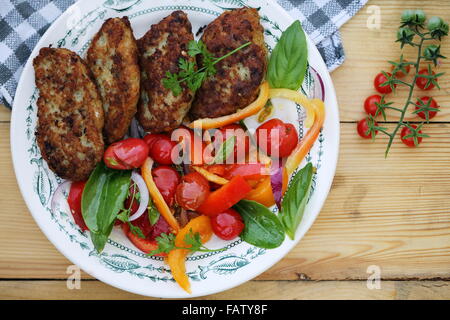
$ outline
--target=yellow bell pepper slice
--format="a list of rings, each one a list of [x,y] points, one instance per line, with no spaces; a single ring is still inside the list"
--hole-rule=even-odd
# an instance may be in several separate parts
[[[315,120],[313,125],[308,131],[305,136],[298,144],[286,161],[285,168],[290,176],[293,172],[300,164],[303,159],[312,147],[314,143],[318,137],[321,129],[323,125],[325,118],[325,106],[323,102],[319,99],[311,99],[311,105],[312,109],[315,115]]]
[[[178,247],[188,247],[184,241],[185,238],[190,232],[194,233],[199,233],[200,237],[202,243],[206,243],[211,237],[213,233],[209,217],[207,216],[201,215],[189,221],[187,225],[180,230],[175,239],[175,245]],[[167,258],[167,262],[171,270],[171,272],[175,280],[186,292],[191,293],[189,278],[186,273],[185,259],[189,252],[189,250],[183,249],[175,249],[170,251]]]
[[[144,180],[145,181],[151,197],[156,207],[160,213],[165,219],[176,234],[180,229],[179,223],[173,215],[169,207],[165,201],[162,195],[158,189],[155,183],[151,171],[154,162],[149,156],[144,163],[141,168],[141,172]]]
[[[310,128],[313,124],[315,119],[315,115],[314,108],[311,101],[306,96],[299,92],[294,90],[286,89],[283,88],[279,89],[269,89],[269,99],[276,98],[282,98],[290,100],[304,107],[306,111],[307,117],[306,115],[305,126],[306,128]]]
[[[205,118],[196,120],[187,125],[191,128],[197,128],[206,130],[208,129],[219,128],[228,124],[234,123],[238,121],[242,120],[260,111],[266,104],[269,98],[269,87],[268,82],[265,81],[261,86],[258,98],[253,102],[245,108],[240,110],[233,114],[220,117],[216,118]]]
[[[192,170],[193,169],[199,173],[209,181],[220,185],[224,185],[228,183],[230,181],[228,180],[213,173],[212,173],[205,169],[201,167],[197,166],[192,166]]]

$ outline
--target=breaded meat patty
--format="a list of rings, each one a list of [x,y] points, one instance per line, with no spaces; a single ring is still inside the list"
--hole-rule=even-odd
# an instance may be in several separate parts
[[[264,40],[263,29],[260,23],[260,18],[257,10],[253,8],[242,8],[224,12],[207,26],[201,39],[205,44],[208,50],[216,57],[220,57],[250,41],[252,44],[228,57],[215,65],[217,73],[207,79],[197,93],[190,112],[192,120],[200,118],[213,118],[230,114],[245,107],[255,100],[259,92],[259,88],[264,79],[267,67],[267,51]]]
[[[162,81],[166,76],[166,72],[176,73],[180,72],[179,61],[182,58],[192,62],[195,58],[188,56],[188,43],[193,39],[192,28],[186,14],[181,11],[176,11],[156,24],[151,26],[150,30],[138,41],[138,46],[140,54],[141,78],[141,94],[138,109],[137,119],[141,125],[145,130],[153,133],[170,131],[178,127],[187,113],[191,105],[193,98],[193,94],[183,82],[181,85],[182,91],[179,95],[175,96],[172,91],[164,87]]]
[[[77,54],[67,49],[59,48],[42,48],[38,56],[34,59],[35,79],[40,95],[37,102],[38,108],[37,114],[38,118],[36,137],[43,158],[47,161],[49,168],[62,178],[74,181],[86,180],[97,164],[102,158],[104,147],[102,132],[104,121],[103,109],[101,99],[88,67]]]
[[[126,133],[137,110],[137,103],[139,98],[140,76],[140,71],[138,63],[138,51],[136,42],[127,16],[122,18],[111,18],[106,20],[99,31],[95,36],[87,52],[87,63],[94,76],[102,99],[105,116],[104,136],[105,142],[109,144],[122,139]]]

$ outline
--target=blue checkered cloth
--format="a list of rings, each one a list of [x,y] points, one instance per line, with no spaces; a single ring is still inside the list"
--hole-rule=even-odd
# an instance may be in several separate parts
[[[76,1],[72,0],[58,0],[54,1],[42,0],[27,1],[19,0],[0,0],[0,100],[6,107],[11,107],[17,85],[24,66],[37,42],[54,20],[59,16],[71,5]],[[293,18],[300,20],[304,28],[318,48],[330,72],[343,63],[345,57],[339,30],[340,26],[349,20],[368,0],[276,0]]]

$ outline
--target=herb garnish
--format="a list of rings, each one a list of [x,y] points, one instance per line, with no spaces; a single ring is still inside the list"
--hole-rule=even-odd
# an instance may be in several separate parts
[[[178,96],[182,91],[181,83],[185,82],[189,89],[194,92],[200,88],[204,80],[210,76],[214,75],[216,72],[214,65],[240,50],[250,45],[252,42],[248,42],[233,50],[221,57],[217,58],[212,55],[201,40],[197,42],[193,40],[188,43],[188,52],[189,56],[194,57],[201,54],[201,60],[203,65],[200,69],[196,70],[196,63],[182,58],[179,59],[179,66],[180,70],[178,73],[174,74],[169,71],[166,72],[166,78],[162,79],[163,86],[167,89],[171,90],[174,96]]]
[[[162,253],[166,253],[167,254],[171,251],[175,249],[179,249],[188,250],[192,252],[197,252],[195,251],[204,252],[211,252],[222,251],[227,248],[215,249],[208,249],[202,244],[201,237],[199,232],[193,233],[192,229],[190,229],[190,232],[186,235],[184,239],[185,247],[179,247],[175,245],[175,235],[172,233],[161,233],[155,240],[157,241],[158,247],[157,249],[150,252],[149,255],[154,255]]]

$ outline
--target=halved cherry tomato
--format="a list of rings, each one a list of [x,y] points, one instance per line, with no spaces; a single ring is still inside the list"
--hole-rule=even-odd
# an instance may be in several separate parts
[[[422,137],[417,137],[417,145],[415,144],[414,139],[415,138],[411,137],[405,138],[405,136],[409,135],[413,132],[408,127],[404,126],[401,132],[401,141],[406,145],[409,147],[415,147],[419,145],[422,141]],[[417,127],[416,125],[411,125],[415,130]],[[419,134],[423,133],[421,132],[423,131],[419,130]]]
[[[374,86],[377,91],[382,94],[388,94],[392,92],[392,88],[388,85],[382,86],[380,86],[388,80],[386,76],[382,73],[378,73],[380,74],[377,74],[374,80]],[[391,74],[389,73],[385,73],[389,76],[391,76]]]
[[[180,176],[178,172],[173,168],[169,166],[162,165],[152,169],[152,173],[153,179],[158,189],[162,195],[166,203],[170,206],[172,206],[174,202],[175,193],[178,185],[180,182]]]
[[[242,218],[238,212],[230,208],[230,209],[216,215],[211,218],[211,223],[212,229],[216,235],[220,238],[224,240],[231,240],[235,238],[240,235],[243,230],[245,226]]]
[[[80,227],[82,231],[89,230],[85,223],[82,214],[81,207],[81,203],[82,195],[86,181],[81,181],[79,182],[72,182],[67,200],[73,217],[76,224]]]
[[[125,234],[132,243],[140,250],[145,253],[149,253],[154,250],[158,249],[158,243],[154,240],[150,240],[146,238],[141,238],[137,235],[131,232],[131,231],[128,224],[124,223],[123,225],[122,223],[122,229]],[[157,256],[166,256],[166,254],[162,253],[161,254],[157,254]]]
[[[215,132],[214,137],[214,142],[219,146],[233,136],[237,138],[235,140],[234,151],[227,160],[227,163],[235,163],[241,161],[249,153],[250,143],[250,139],[242,127],[237,124],[230,124],[221,128]]]
[[[212,216],[221,212],[223,212],[231,207],[242,199],[252,190],[250,186],[242,176],[236,176],[227,183],[218,189],[211,193],[208,197],[203,203],[196,211],[202,214]]]
[[[113,143],[109,146],[105,152],[104,159],[106,165],[111,168],[116,169],[128,169],[137,168],[141,166],[144,162],[148,156],[149,150],[148,145],[141,139],[133,138],[130,138]]]
[[[437,109],[440,107],[437,103],[436,100],[428,96],[423,96],[425,97],[418,98],[416,104],[415,109],[418,110],[422,108],[421,106],[425,105],[426,106],[429,102],[429,107]],[[428,112],[428,120],[433,118],[436,115],[438,111],[435,111],[431,110],[429,111]],[[426,120],[427,120],[426,113],[423,111],[417,113],[418,116]],[[428,101],[431,100],[431,102]]]
[[[367,139],[372,138],[372,136],[370,132],[368,134],[369,127],[367,123],[367,119],[365,118],[361,120],[360,120],[357,125],[357,131],[359,135],[363,138]],[[378,123],[376,122],[373,123],[375,124],[373,125],[378,126]],[[375,135],[377,135],[378,131],[375,131]]]
[[[279,119],[271,119],[257,128],[256,135],[258,146],[270,156],[288,157],[298,144],[298,136],[297,131],[293,125],[288,123],[285,123]]]
[[[144,141],[146,142],[149,147],[149,155],[156,163],[168,165],[173,164],[172,153],[172,149],[176,146],[176,142],[171,140],[167,135],[161,134],[149,134],[144,137]]]
[[[419,87],[421,89],[426,91],[431,90],[436,86],[431,82],[430,82],[427,87],[427,83],[429,79],[421,77],[418,77],[415,82],[418,88]],[[430,75],[430,74],[427,68],[424,68],[419,71],[419,75],[426,75],[426,76]],[[436,72],[432,71],[432,74],[435,75],[435,73]],[[434,80],[437,81],[437,79]]]
[[[382,97],[379,95],[372,95],[368,97],[367,97],[364,103],[364,108],[366,113],[371,115],[374,116],[375,116],[378,108],[376,104],[376,103],[380,104]]]
[[[199,135],[195,134],[194,131],[184,126],[180,126],[171,133],[171,138],[178,143],[183,148],[176,152],[182,151],[183,159],[183,163],[188,164],[201,165],[205,163],[208,156],[205,152],[207,145],[202,139]],[[183,154],[187,152],[187,155]]]
[[[210,193],[210,187],[208,182],[202,175],[197,172],[193,172],[186,175],[182,178],[182,182],[178,186],[176,190],[176,200],[179,205],[186,210],[190,210],[195,211],[206,199]]]

